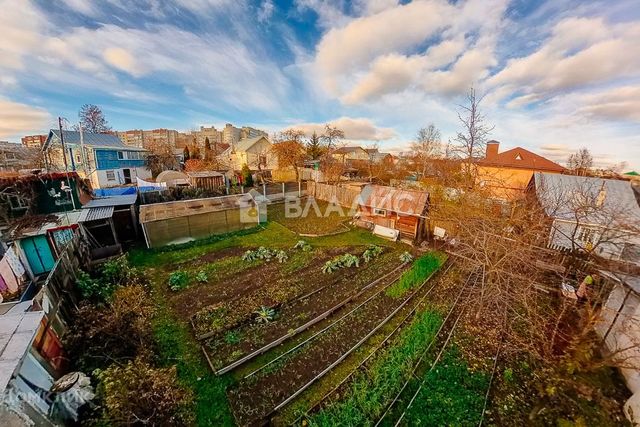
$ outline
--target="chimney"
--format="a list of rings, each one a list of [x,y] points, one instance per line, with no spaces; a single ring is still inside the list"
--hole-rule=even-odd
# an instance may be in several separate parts
[[[487,142],[486,146],[486,150],[485,159],[488,160],[493,160],[497,157],[499,149],[499,142],[495,140],[491,140]]]

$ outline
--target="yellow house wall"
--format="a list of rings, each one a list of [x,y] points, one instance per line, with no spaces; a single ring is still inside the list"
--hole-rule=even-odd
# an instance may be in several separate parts
[[[492,193],[493,197],[510,200],[522,197],[527,186],[533,176],[534,170],[530,169],[503,168],[483,166],[478,166],[477,172],[478,182],[486,188]]]

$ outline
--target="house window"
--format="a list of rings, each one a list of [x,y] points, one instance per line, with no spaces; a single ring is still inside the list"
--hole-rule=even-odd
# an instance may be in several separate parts
[[[386,216],[387,211],[384,209],[374,208],[373,211],[374,215],[381,216]]]
[[[106,172],[106,176],[108,181],[115,181],[115,174],[114,170],[107,170]]]
[[[118,159],[120,160],[124,159],[124,152],[120,151],[118,151],[117,154]]]
[[[517,154],[515,158],[517,160],[522,160],[522,158],[520,154]]]
[[[595,230],[587,227],[580,227],[579,231],[578,232],[578,240],[588,247],[592,247],[596,239],[596,234]]]

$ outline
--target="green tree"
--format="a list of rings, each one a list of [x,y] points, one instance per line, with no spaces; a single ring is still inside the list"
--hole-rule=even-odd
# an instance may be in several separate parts
[[[183,151],[184,162],[188,161],[190,158],[190,154],[188,145],[187,147],[186,145]]]
[[[241,173],[243,184],[244,186],[248,187],[252,187],[254,183],[253,184],[253,179],[251,171],[248,166],[247,164],[244,164],[242,168]]]
[[[320,158],[323,154],[325,150],[321,142],[321,137],[314,131],[308,141],[306,145],[306,150],[308,155],[311,159],[316,160]]]

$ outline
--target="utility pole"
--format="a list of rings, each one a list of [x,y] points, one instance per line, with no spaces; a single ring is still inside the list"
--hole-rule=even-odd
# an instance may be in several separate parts
[[[65,173],[67,178],[68,185],[70,189],[70,196],[74,210],[76,210],[76,206],[75,201],[73,195],[73,190],[71,186],[70,176],[69,173],[67,160],[66,153],[66,149],[64,143],[64,139],[62,125],[62,119],[60,116],[58,119],[60,138],[62,148],[64,165],[65,169]],[[61,191],[65,191],[62,188]]]

